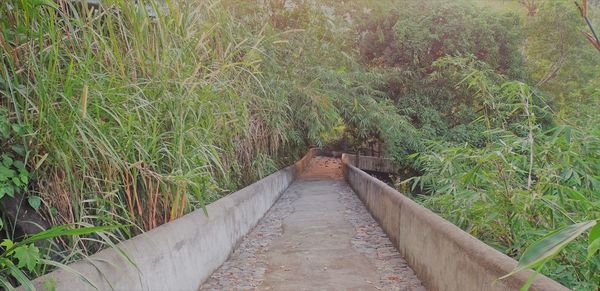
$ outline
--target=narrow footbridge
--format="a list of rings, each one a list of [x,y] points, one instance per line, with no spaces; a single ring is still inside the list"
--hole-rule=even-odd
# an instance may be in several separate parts
[[[515,268],[516,262],[461,230],[365,172],[391,173],[398,170],[391,160],[321,151],[313,149],[302,160],[208,206],[208,217],[200,210],[164,225],[69,266],[70,271],[61,269],[37,279],[34,283],[42,291],[44,282],[52,281],[57,290],[501,290],[517,290],[526,283],[530,273],[524,272],[500,281],[496,279]],[[529,290],[568,290],[563,286],[539,274]]]
[[[226,262],[210,278],[200,289],[205,290],[261,289],[266,290],[347,289],[356,290],[392,289],[401,290],[425,290],[419,280],[353,191],[343,179],[340,159],[325,157],[315,157],[301,175],[284,193],[253,230],[242,242]]]

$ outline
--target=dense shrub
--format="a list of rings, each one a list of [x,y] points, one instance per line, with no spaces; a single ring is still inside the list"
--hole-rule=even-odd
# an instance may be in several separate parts
[[[584,22],[572,1],[559,0],[555,1],[543,1],[535,17],[528,18],[525,30],[528,36],[525,51],[527,55],[527,69],[530,75],[531,82],[546,92],[554,101],[556,109],[568,110],[577,99],[586,98],[590,95],[582,91],[600,76],[600,55],[581,34],[586,27]],[[590,12],[597,21],[599,8],[595,5],[591,5]]]
[[[267,4],[197,1],[173,3],[167,6],[154,1],[107,1],[95,10],[68,1],[31,3],[16,0],[0,4],[1,52],[0,104],[11,122],[30,127],[27,152],[22,155],[25,165],[37,178],[20,185],[23,191],[42,198],[42,209],[54,223],[84,222],[95,225],[132,224],[136,226],[119,234],[122,239],[164,223],[272,172],[295,159],[310,146],[321,146],[340,138],[343,132],[352,131],[359,137],[377,134],[389,140],[391,148],[412,126],[384,101],[376,99],[381,93],[374,89],[381,81],[381,75],[369,72],[355,60],[352,41],[354,32],[342,16],[322,7],[301,1],[291,8],[276,1]]]
[[[321,1],[299,0],[248,1],[142,1],[108,0],[93,10],[66,0],[12,1],[0,2],[0,196],[21,193],[55,224],[74,223],[99,226],[125,224],[133,227],[106,227],[105,241],[127,238],[176,218],[272,172],[300,156],[311,146],[336,146],[342,150],[359,151],[375,140],[384,146],[385,154],[414,167],[413,186],[421,188],[417,200],[501,251],[518,258],[529,244],[553,229],[576,222],[598,218],[600,131],[598,127],[598,57],[577,31],[583,24],[566,1],[548,1],[523,24],[518,15],[485,12],[464,1]],[[540,270],[570,287],[592,290],[600,283],[598,257],[585,258],[585,242],[578,241],[557,259]],[[37,256],[27,272],[38,275],[47,270],[42,262],[48,252],[67,261],[95,251],[103,245],[75,239],[60,240],[61,248],[39,251],[29,243],[22,246]],[[3,259],[7,267],[20,259],[8,251]],[[1,268],[0,279],[14,280]]]
[[[483,145],[466,143],[432,142],[427,150],[416,155],[416,166],[423,174],[412,179],[414,187],[419,186],[426,190],[427,195],[418,196],[419,201],[480,239],[513,257],[519,258],[528,246],[555,229],[599,217],[600,185],[597,174],[600,170],[600,132],[593,128],[580,128],[563,119],[550,128],[537,118],[549,108],[536,105],[533,101],[537,93],[525,83],[489,77],[490,72],[483,72],[471,66],[465,66],[465,81],[462,85],[477,88],[477,97],[485,104],[478,122],[486,141]],[[596,256],[588,257],[586,239],[580,239],[559,256],[557,260],[548,262],[541,268],[541,272],[572,288],[579,290],[595,290],[600,282],[600,258]]]
[[[426,138],[444,138],[464,141],[482,139],[477,134],[477,128],[467,125],[476,116],[477,104],[466,91],[455,87],[457,80],[446,78],[444,70],[435,66],[436,60],[448,56],[464,56],[471,55],[486,63],[497,72],[515,78],[523,78],[523,60],[519,47],[521,38],[519,17],[512,15],[502,16],[477,10],[464,2],[428,1],[405,1],[403,5],[384,17],[366,19],[359,29],[358,44],[363,62],[370,65],[384,68],[386,81],[382,89],[401,111],[411,118],[412,123],[420,129]]]

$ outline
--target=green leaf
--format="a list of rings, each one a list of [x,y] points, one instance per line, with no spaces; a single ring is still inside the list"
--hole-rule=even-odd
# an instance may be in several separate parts
[[[13,163],[14,167],[15,167],[20,171],[18,172],[26,171],[25,166],[26,165],[22,162],[24,161],[16,160]]]
[[[18,135],[23,135],[25,133],[24,128],[23,126],[17,124],[13,124],[12,126],[12,130]]]
[[[17,176],[13,177],[11,178],[13,179],[11,179],[14,185],[18,187],[21,187],[23,185],[19,177]]]
[[[600,248],[600,223],[596,223],[596,224],[591,230],[589,234],[588,241],[588,258],[591,258]]]
[[[12,240],[6,239],[5,238],[2,242],[1,244],[0,242],[0,247],[2,247],[6,250],[7,250],[13,247],[14,244]]]
[[[12,146],[11,145],[11,149],[16,153],[21,156],[25,156],[26,151],[24,146],[20,144],[16,144]]]
[[[571,178],[569,179],[572,181],[576,183],[576,185],[581,186],[581,180],[580,176],[577,172],[573,172],[573,174]]]
[[[19,177],[20,179],[24,185],[27,185],[29,181],[29,176],[25,174],[23,174],[19,175]]]
[[[590,204],[590,201],[581,193],[575,189],[567,186],[560,186],[561,190],[562,190],[568,194],[573,199],[577,200],[582,203],[588,205]]]
[[[591,242],[588,246],[588,259],[593,257],[593,256],[600,248],[600,239],[596,239],[595,241]]]
[[[6,194],[10,196],[10,197],[14,197],[14,188],[10,186],[6,186],[5,188],[4,186],[4,190],[3,192],[5,193],[0,193],[0,195],[2,195]]]
[[[0,286],[1,287],[0,289],[10,291],[15,290],[11,283],[6,280],[7,278],[3,277],[5,276],[0,276]]]
[[[126,226],[124,225],[117,225],[105,226],[89,227],[75,228],[71,229],[72,225],[59,225],[33,235],[17,243],[20,244],[18,245],[33,243],[33,242],[67,235],[83,235],[116,229],[121,228]]]
[[[13,159],[7,155],[2,155],[2,164],[6,167],[8,168],[9,167],[13,164]]]
[[[36,210],[38,210],[41,204],[41,198],[38,196],[29,196],[28,198],[28,202],[30,206]]]
[[[591,230],[588,237],[590,243],[600,238],[600,223],[597,223]]]
[[[33,6],[38,6],[43,5],[51,7],[58,10],[60,8],[55,3],[49,0],[34,0],[31,2],[35,5]]]
[[[30,291],[34,291],[36,290],[32,283],[23,272],[16,267],[10,262],[7,266],[11,275],[19,282],[24,289]]]
[[[573,173],[572,169],[568,168],[566,168],[566,170],[565,168],[561,174],[561,176],[565,181],[567,180],[571,177]]]
[[[595,225],[597,221],[593,220],[570,225],[557,230],[544,237],[527,248],[521,257],[517,266],[512,272],[500,278],[503,279],[528,268],[534,268],[543,264],[546,260],[550,259],[560,252],[566,245],[587,230]]]
[[[25,245],[17,247],[14,251],[14,255],[18,260],[18,267],[21,268],[26,267],[29,271],[33,271],[39,262],[40,258],[39,249],[32,244],[28,244],[30,245]]]
[[[0,122],[0,136],[5,139],[7,139],[9,136],[10,132],[9,130],[9,126],[5,123]]]
[[[15,171],[4,166],[0,165],[0,177],[10,178],[14,177],[15,173]]]

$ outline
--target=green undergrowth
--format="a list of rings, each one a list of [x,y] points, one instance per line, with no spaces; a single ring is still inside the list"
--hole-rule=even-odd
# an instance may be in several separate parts
[[[590,31],[573,1],[405,1],[403,6],[379,17],[366,19],[359,27],[363,33],[358,44],[363,62],[382,70],[385,94],[418,131],[404,139],[420,139],[422,146],[411,154],[396,157],[413,177],[396,184],[401,191],[411,191],[414,199],[493,247],[520,261],[519,269],[533,268],[570,288],[578,290],[596,290],[600,283],[600,258],[597,253],[600,241],[593,227],[599,217],[600,187],[598,84],[600,54],[581,33]],[[599,8],[596,1],[589,1],[587,14],[593,23],[597,23]]]
[[[106,227],[103,237],[54,239],[50,245],[24,245],[18,255],[5,244],[5,265],[20,268],[27,280],[58,265],[86,256],[116,241],[129,238],[200,208],[297,160],[311,147],[328,147],[349,152],[377,148],[404,165],[414,177],[399,187],[416,186],[415,199],[494,247],[518,259],[528,247],[550,231],[598,218],[599,171],[598,86],[600,56],[579,33],[585,27],[571,1],[527,1],[540,4],[532,16],[517,1],[310,1],[306,0],[242,1],[106,0],[101,7],[90,7],[66,0],[10,0],[0,3],[0,196],[24,195],[28,204],[55,224]],[[569,287],[589,291],[599,284],[598,256],[587,256],[585,242],[579,238],[554,260],[546,262],[539,270]],[[14,284],[22,280],[1,267],[0,278]],[[4,227],[5,238],[16,244],[20,240]],[[19,258],[33,253],[34,266]],[[598,6],[589,6],[594,23]]]
[[[129,1],[120,0],[102,1],[102,7],[85,7],[70,1],[28,1],[12,0],[0,3],[0,52],[1,56],[0,93],[1,125],[23,130],[19,137],[2,143],[3,151],[23,144],[18,161],[11,164],[6,157],[3,163],[22,175],[9,187],[30,197],[39,197],[37,208],[54,224],[74,223],[99,226],[128,225],[133,227],[110,229],[114,239],[125,239],[179,217],[271,173],[301,157],[310,146],[321,146],[339,138],[349,130],[357,140],[376,133],[389,139],[391,147],[406,150],[416,145],[403,142],[398,137],[414,129],[382,95],[377,88],[382,75],[367,70],[357,62],[353,45],[354,32],[343,14],[303,3],[291,10],[277,2],[262,5],[233,1]],[[103,245],[66,240],[57,248],[77,249],[74,255],[57,256],[60,261],[66,262],[94,252]]]
[[[412,195],[416,200],[483,241],[501,251],[517,259],[527,252],[531,245],[555,230],[577,223],[597,219],[600,215],[600,132],[596,123],[581,127],[568,120],[555,120],[553,124],[544,124],[538,118],[551,109],[541,103],[535,104],[534,99],[543,99],[539,92],[521,82],[490,78],[487,73],[471,68],[466,71],[461,85],[476,89],[476,95],[487,108],[476,122],[482,125],[485,142],[483,146],[475,146],[468,143],[430,142],[426,150],[414,155],[415,161],[414,165],[421,175],[406,180],[404,185],[421,191],[423,195]],[[591,248],[592,242],[582,237],[566,247],[562,252],[547,250],[548,254],[533,267],[568,287],[578,290],[595,290],[600,282],[600,259]],[[550,241],[541,250],[557,242]]]

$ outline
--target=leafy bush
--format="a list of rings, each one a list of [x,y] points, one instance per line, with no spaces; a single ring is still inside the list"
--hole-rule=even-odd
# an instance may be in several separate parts
[[[600,71],[598,67],[600,63],[600,54],[587,42],[586,38],[581,35],[581,31],[586,27],[579,14],[573,1],[558,0],[556,1],[543,1],[535,17],[529,18],[526,26],[527,40],[525,51],[527,55],[527,67],[531,80],[553,98],[557,105],[557,109],[568,110],[577,97],[589,96],[581,91],[600,76]],[[597,5],[591,5],[590,10],[597,13]]]
[[[46,242],[49,240],[63,236],[64,237],[84,239],[79,237],[84,235],[94,234],[99,236],[102,240],[92,239],[96,241],[115,247],[109,236],[104,232],[122,227],[123,226],[85,227],[77,227],[74,225],[62,225],[45,230],[17,242],[5,238],[0,244],[2,251],[0,254],[0,286],[5,290],[14,290],[15,284],[20,284],[26,291],[33,291],[35,288],[29,279],[28,274],[40,275],[44,273],[46,265],[64,268],[68,271],[74,271],[61,263],[51,259],[49,253],[41,251],[37,244]],[[53,290],[52,283],[50,281],[43,283],[47,290]],[[76,274],[82,279],[95,287],[93,284],[80,274]],[[125,254],[120,254],[127,258]]]
[[[523,78],[523,58],[519,51],[519,46],[522,36],[519,18],[515,15],[502,16],[476,10],[470,5],[460,1],[404,1],[402,7],[394,10],[388,15],[378,18],[367,18],[359,29],[358,45],[364,62],[370,65],[383,68],[386,82],[381,88],[401,111],[419,129],[424,138],[472,141],[482,140],[478,129],[468,125],[477,116],[475,112],[478,108],[476,101],[471,99],[469,92],[455,86],[457,81],[447,78],[445,68],[437,67],[436,63],[439,59],[450,56],[472,56],[491,67],[494,71],[515,78]]]
[[[519,257],[530,244],[555,229],[599,217],[600,185],[597,174],[600,170],[600,136],[597,131],[582,129],[563,122],[547,129],[538,119],[536,113],[548,110],[533,103],[536,93],[526,84],[515,81],[495,81],[485,78],[486,74],[476,69],[465,72],[466,77],[464,85],[477,88],[477,98],[481,100],[486,108],[478,122],[486,126],[484,147],[476,147],[470,144],[434,143],[425,151],[416,156],[416,166],[424,174],[412,179],[413,185],[424,187],[429,195],[419,197],[420,202],[489,244],[514,257]],[[548,261],[540,267],[542,272],[570,287],[585,290],[594,290],[600,283],[600,260],[597,256],[588,258],[587,241],[578,240],[554,261]]]
[[[179,217],[272,172],[299,157],[309,146],[322,146],[349,141],[344,149],[357,150],[373,139],[384,143],[386,154],[406,163],[412,158],[421,174],[413,182],[428,192],[419,201],[515,258],[524,252],[526,246],[550,230],[598,218],[599,154],[597,58],[588,58],[590,47],[571,33],[581,26],[562,2],[547,0],[535,18],[528,18],[525,31],[518,16],[482,12],[461,1],[401,1],[403,6],[388,12],[386,4],[365,2],[376,10],[362,9],[360,2],[278,1],[139,1],[109,0],[95,10],[67,1],[27,1],[11,0],[0,3],[0,149],[0,196],[27,192],[30,204],[47,215],[53,223],[80,223],[97,226],[127,224],[133,227],[110,229],[112,237],[127,238]],[[598,257],[586,258],[585,243],[577,239],[558,259],[545,265],[541,271],[572,287],[587,288],[598,283]],[[13,241],[6,241],[2,270],[44,268],[44,260],[35,260],[36,245],[24,244],[18,253],[8,245]],[[61,247],[81,255],[103,247],[87,241],[81,251],[78,242],[66,241]],[[541,34],[551,24],[557,29]],[[541,89],[527,84],[536,80]],[[558,115],[555,111],[556,100],[561,106]]]
[[[320,146],[337,139],[348,129],[361,138],[374,132],[394,141],[413,128],[388,104],[378,99],[374,86],[382,81],[380,75],[367,72],[356,60],[352,46],[353,32],[340,15],[329,13],[320,6],[304,2],[294,7],[280,6],[275,2],[262,5],[238,2],[187,1],[165,4],[160,1],[104,1],[96,10],[67,1],[26,1],[12,0],[0,3],[0,104],[6,114],[20,117],[22,123],[32,125],[28,136],[29,156],[22,163],[37,177],[27,185],[9,184],[42,198],[40,209],[56,224],[84,223],[97,226],[123,224],[134,227],[112,230],[118,238],[127,238],[179,217],[276,170],[305,152],[309,146]],[[102,246],[86,243],[85,252],[93,252]],[[67,243],[65,248],[77,247]]]

